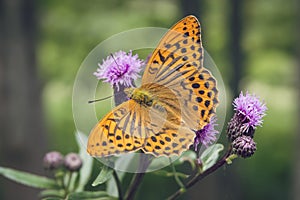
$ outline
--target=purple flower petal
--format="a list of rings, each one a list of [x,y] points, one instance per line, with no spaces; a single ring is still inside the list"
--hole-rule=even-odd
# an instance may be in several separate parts
[[[241,92],[238,98],[235,99],[233,103],[234,107],[234,110],[240,115],[244,116],[243,124],[246,132],[251,126],[254,130],[257,126],[261,126],[263,122],[262,118],[265,116],[265,113],[267,109],[266,105],[259,100],[259,98],[254,95],[250,95],[247,91],[245,95]]]
[[[200,143],[201,143],[207,147],[210,143],[211,144],[217,139],[216,136],[218,133],[218,131],[213,128],[217,125],[216,123],[217,119],[216,117],[212,117],[209,124],[205,125],[201,130],[196,131],[196,136],[194,140],[194,143],[195,151],[197,151],[197,148]]]
[[[138,55],[132,55],[132,51],[130,51],[127,55],[127,53],[123,51],[119,51],[109,56],[104,60],[103,60],[102,64],[98,64],[99,68],[97,70],[94,74],[98,79],[103,79],[104,82],[109,82],[112,86],[116,86],[118,89],[120,84],[125,86],[126,87],[132,87],[133,80],[134,80],[140,77],[139,72],[140,72],[142,68],[141,68],[144,63],[142,60],[138,59]]]

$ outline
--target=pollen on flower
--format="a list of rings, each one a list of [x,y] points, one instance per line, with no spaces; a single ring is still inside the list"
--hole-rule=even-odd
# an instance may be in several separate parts
[[[218,131],[213,128],[217,125],[216,123],[217,119],[216,117],[212,117],[210,123],[209,123],[202,128],[202,129],[195,132],[196,134],[196,138],[195,136],[194,143],[195,151],[197,151],[198,146],[201,142],[206,147],[211,144],[217,139],[216,136],[218,133]]]
[[[235,99],[233,103],[234,107],[234,109],[237,113],[237,114],[242,116],[245,118],[241,121],[243,121],[244,131],[248,131],[251,126],[254,130],[257,126],[261,126],[263,122],[262,118],[265,116],[265,113],[267,109],[266,105],[259,100],[259,98],[254,95],[250,95],[247,91],[245,95],[241,92],[238,98]]]
[[[142,65],[144,65],[144,61],[139,59],[137,53],[136,55],[132,55],[132,50],[128,53],[127,53],[123,51],[119,51],[109,56],[105,59],[104,58],[102,64],[98,64],[99,68],[97,70],[94,74],[97,78],[97,79],[101,79],[105,82],[109,82],[112,86],[116,86],[118,90],[120,85],[124,85],[126,87],[132,87],[133,85],[133,80],[134,80],[140,77],[139,74],[142,68]]]

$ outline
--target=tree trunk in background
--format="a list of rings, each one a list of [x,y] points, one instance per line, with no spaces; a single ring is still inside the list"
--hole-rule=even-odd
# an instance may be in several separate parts
[[[228,50],[230,62],[232,67],[231,72],[232,70],[232,75],[229,82],[230,90],[233,96],[234,97],[238,96],[239,92],[239,86],[243,73],[244,66],[243,63],[243,56],[241,44],[242,38],[242,32],[243,26],[242,28],[243,14],[243,6],[244,0],[230,0],[229,3],[231,9],[229,15],[228,21],[229,27]],[[223,187],[219,187],[223,190],[219,195],[219,199],[224,199],[228,200],[235,199],[242,199],[242,189],[239,183],[240,176],[239,176],[237,168],[238,168],[238,163],[236,159],[233,164],[226,168],[226,171],[223,176],[219,183],[221,183]],[[231,115],[229,112],[229,118]]]
[[[195,15],[200,21],[201,14],[202,16],[203,1],[201,0],[180,0],[180,5],[183,16],[191,15]]]
[[[42,172],[42,158],[45,147],[45,134],[41,109],[40,86],[37,79],[37,75],[35,51],[35,39],[36,27],[35,4],[35,0],[0,0],[0,82],[0,129],[1,133],[0,146],[0,165],[33,172]],[[14,183],[5,179],[1,178],[0,199],[29,199],[27,200],[37,199],[37,191],[33,189]]]
[[[241,44],[242,36],[241,31],[242,33],[242,23],[243,15],[242,17],[243,4],[243,0],[231,0],[230,3],[231,7],[231,11],[229,19],[230,32],[229,37],[229,49],[230,49],[229,53],[230,61],[232,66],[232,70],[233,74],[231,78],[230,85],[232,92],[232,94],[236,97],[239,93],[239,85],[243,71],[242,73],[243,65],[242,60],[243,60]]]
[[[299,103],[296,105],[297,109],[297,113],[298,117],[297,116],[298,121],[297,126],[295,131],[296,135],[295,141],[294,146],[295,144],[295,154],[294,173],[293,180],[294,178],[293,185],[293,193],[292,195],[294,200],[298,200],[300,197],[300,154],[299,156],[300,148],[300,120],[299,122],[300,116],[300,107]],[[296,24],[296,28],[295,29],[297,34],[296,35],[296,50],[297,62],[296,73],[297,98],[298,102],[300,102],[300,37],[298,33],[299,33],[300,29],[300,13],[298,12],[297,11],[296,21],[295,19]],[[297,6],[299,11],[300,5],[300,1],[297,1]]]

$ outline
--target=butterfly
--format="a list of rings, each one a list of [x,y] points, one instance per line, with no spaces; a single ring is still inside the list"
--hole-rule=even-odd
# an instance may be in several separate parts
[[[149,59],[146,65],[140,88],[129,88],[125,90],[129,100],[120,104],[99,121],[90,133],[87,146],[87,151],[91,156],[100,157],[104,157],[129,152],[141,151],[156,156],[164,156],[179,155],[193,144],[195,136],[195,131],[200,130],[209,122],[211,117],[215,114],[218,101],[218,92],[215,79],[207,69],[203,65],[203,59],[204,51],[202,45],[200,24],[196,17],[190,15],[177,22],[163,37]]]

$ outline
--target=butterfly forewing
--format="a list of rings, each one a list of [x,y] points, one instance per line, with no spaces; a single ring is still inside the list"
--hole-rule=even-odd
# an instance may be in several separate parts
[[[180,100],[181,114],[185,125],[195,130],[200,129],[209,122],[211,116],[215,113],[215,109],[218,102],[218,92],[216,88],[216,81],[208,70],[203,67],[203,51],[201,39],[201,31],[200,24],[194,16],[188,16],[180,21],[175,25],[166,34],[159,43],[158,47],[154,52],[148,63],[142,80],[142,84],[153,82],[168,88],[174,92]],[[161,97],[162,101],[166,101],[168,100]]]
[[[203,51],[201,39],[201,31],[200,24],[197,19],[193,16],[187,16],[180,21],[175,24],[164,36],[159,43],[157,48],[154,51],[151,57],[148,61],[148,63],[143,76],[142,83],[154,82],[159,78],[166,77],[170,71],[183,64],[187,62],[192,59],[196,62],[192,62],[193,66],[199,69],[203,66]],[[147,74],[147,76],[144,75]]]

